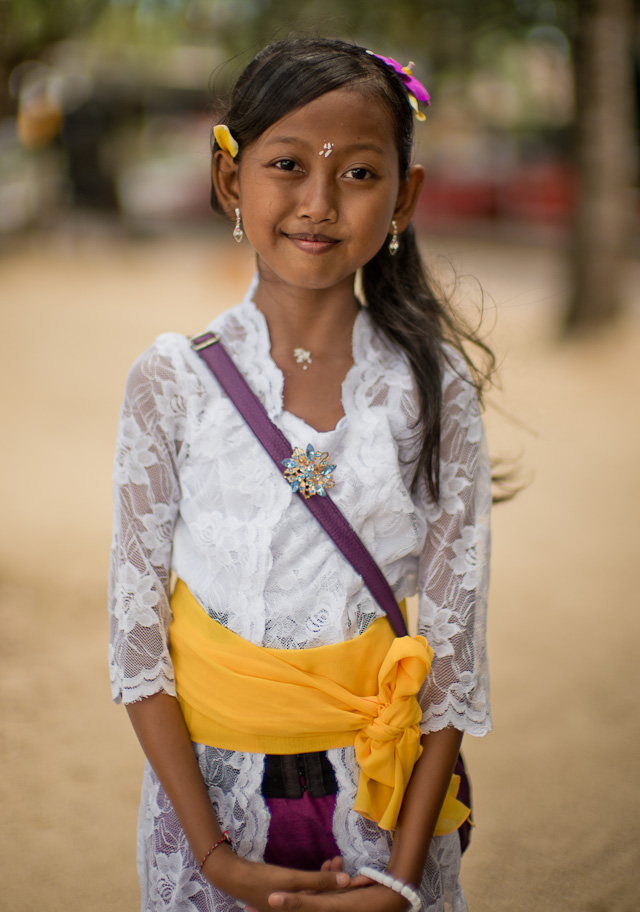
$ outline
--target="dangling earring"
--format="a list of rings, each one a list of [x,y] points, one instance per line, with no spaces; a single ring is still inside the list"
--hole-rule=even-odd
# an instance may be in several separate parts
[[[395,256],[399,248],[398,231],[396,220],[392,220],[391,223],[392,233],[392,237],[388,245],[389,254],[392,256]]]
[[[241,212],[239,208],[235,208],[236,223],[233,232],[233,236],[237,243],[239,243],[242,241],[244,234],[242,226]]]

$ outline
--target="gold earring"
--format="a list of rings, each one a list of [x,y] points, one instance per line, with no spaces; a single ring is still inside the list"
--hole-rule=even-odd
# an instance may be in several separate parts
[[[239,243],[242,241],[244,234],[242,227],[241,212],[239,208],[235,208],[236,223],[233,232],[233,236],[237,243]]]
[[[388,248],[390,256],[395,256],[399,248],[398,229],[396,221],[392,220],[391,224],[392,232],[392,237],[389,243]]]

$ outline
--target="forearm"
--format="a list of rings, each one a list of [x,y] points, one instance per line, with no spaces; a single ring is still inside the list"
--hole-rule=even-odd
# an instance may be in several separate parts
[[[222,834],[194,753],[191,740],[177,699],[164,693],[158,693],[147,698],[127,705],[127,711],[144,752],[169,799],[179,819],[196,860],[200,862],[211,846],[220,839]],[[221,846],[219,852],[227,848]]]
[[[415,885],[420,883],[428,851],[436,824],[453,773],[463,733],[453,728],[448,728],[422,736],[423,751],[415,766],[405,794],[395,833],[388,869],[393,875]]]
[[[201,862],[211,847],[220,840],[222,833],[201,774],[186,725],[178,701],[165,693],[159,693],[127,706],[132,723],[142,747],[175,810],[197,862]],[[339,871],[303,872],[249,861],[236,855],[224,842],[207,859],[202,873],[211,884],[258,910],[267,910],[269,895],[277,890],[298,891],[332,891],[348,885],[350,878]]]

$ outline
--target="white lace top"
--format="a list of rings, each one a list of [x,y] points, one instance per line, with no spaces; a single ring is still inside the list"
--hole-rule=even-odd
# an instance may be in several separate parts
[[[176,572],[211,616],[254,644],[280,648],[303,648],[337,642],[361,634],[382,612],[358,576],[292,490],[184,336],[167,333],[136,361],[129,375],[119,428],[114,474],[115,513],[110,582],[111,639],[110,658],[113,698],[128,703],[162,690],[175,695],[175,683],[168,646],[170,572]],[[451,350],[444,378],[440,503],[410,492],[412,440],[416,409],[412,377],[404,356],[378,335],[365,309],[358,314],[353,331],[353,365],[343,384],[344,416],[333,431],[318,432],[282,408],[283,375],[271,359],[267,322],[251,300],[251,289],[244,301],[211,324],[275,422],[294,446],[327,450],[336,467],[331,495],[376,559],[399,599],[419,593],[419,628],[435,651],[433,666],[422,692],[424,732],[451,725],[477,736],[490,730],[485,632],[489,545],[490,473],[480,414],[473,386],[456,374],[467,375],[461,358]],[[178,825],[164,818],[172,813],[151,771],[147,770],[140,823],[139,860],[145,910],[238,909],[237,903],[203,884]],[[236,848],[250,858],[262,857],[269,815],[260,793],[263,757],[195,746],[223,827],[231,830]],[[333,827],[348,869],[363,863],[385,863],[389,837],[351,811],[356,776],[351,749],[330,752],[341,788]],[[200,899],[192,905],[176,905],[177,890],[185,903],[197,888]],[[158,833],[174,833],[159,850]]]

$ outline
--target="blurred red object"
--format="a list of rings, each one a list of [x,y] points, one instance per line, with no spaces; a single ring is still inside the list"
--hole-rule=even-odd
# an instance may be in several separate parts
[[[571,165],[556,160],[522,167],[516,171],[508,182],[499,188],[499,210],[504,217],[527,222],[560,223],[565,224],[569,221],[574,208],[576,196],[576,177]]]
[[[550,224],[567,224],[573,211],[576,195],[576,179],[572,166],[559,160],[519,166],[504,177],[493,175],[482,178],[454,180],[449,176],[427,178],[419,202],[415,217],[416,225],[420,228],[479,220],[504,220]]]

